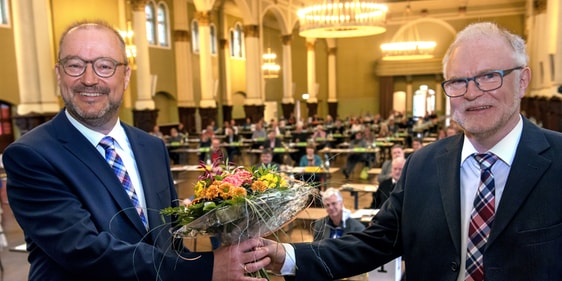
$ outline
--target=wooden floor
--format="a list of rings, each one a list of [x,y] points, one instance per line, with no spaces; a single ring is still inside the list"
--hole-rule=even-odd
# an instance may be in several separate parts
[[[29,265],[27,261],[27,254],[24,252],[15,252],[8,249],[3,249],[0,253],[2,264],[4,268],[4,281],[22,281],[27,280],[27,276],[29,269]],[[23,232],[15,220],[5,195],[5,187],[3,187],[1,192],[3,214],[2,215],[4,232],[8,241],[9,249],[24,243]],[[285,242],[311,241],[312,237],[309,230],[309,225],[304,221],[298,221],[292,228],[281,234],[279,238]],[[338,187],[347,182],[361,182],[366,183],[370,181],[363,181],[359,179],[359,172],[362,164],[358,164],[349,180],[346,181],[341,171],[332,175],[329,181],[329,186]],[[369,205],[371,201],[371,194],[362,194],[359,199],[359,208],[363,208]],[[211,249],[208,239],[200,239],[201,241],[197,241],[197,251],[206,251]],[[353,199],[349,192],[343,192],[344,202],[346,208],[353,209]],[[332,163],[332,167],[342,167],[345,163],[345,156],[338,156]],[[194,246],[192,241],[186,241],[186,245],[190,248]],[[188,179],[186,188],[189,188],[189,181],[193,181],[193,179]],[[283,280],[282,278],[272,277],[272,280]],[[186,191],[178,190],[180,195]]]

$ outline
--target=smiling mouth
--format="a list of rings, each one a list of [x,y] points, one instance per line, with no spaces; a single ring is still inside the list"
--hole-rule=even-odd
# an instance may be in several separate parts
[[[91,97],[96,97],[104,95],[102,94],[104,93],[94,92],[96,93],[86,92],[80,92],[82,93],[78,93],[82,96]]]
[[[479,111],[489,109],[492,107],[490,106],[479,106],[477,107],[473,107],[467,108],[466,112],[467,111]]]

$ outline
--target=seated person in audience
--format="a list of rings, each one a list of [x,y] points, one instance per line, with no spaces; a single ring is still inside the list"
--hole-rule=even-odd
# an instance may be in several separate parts
[[[158,125],[156,125],[152,128],[154,129],[150,132],[150,134],[159,138],[163,139],[163,135]]]
[[[313,141],[317,144],[318,148],[318,149],[322,149],[326,146],[327,140],[327,134],[322,125],[317,125],[315,128],[315,130],[311,137]]]
[[[238,134],[236,134],[232,127],[227,127],[225,130],[225,137],[224,142],[228,144],[238,143],[240,140],[240,138]],[[241,156],[240,147],[234,146],[227,146],[226,148],[228,159],[228,161],[233,161],[233,160],[235,156]]]
[[[420,138],[414,138],[412,141],[412,147],[413,151],[416,151],[422,148],[423,146],[423,140]]]
[[[302,124],[297,124],[294,131],[291,135],[291,141],[292,143],[307,142],[309,134],[308,132],[304,131],[303,126]]]
[[[349,179],[349,177],[358,162],[364,162],[366,167],[370,166],[368,154],[366,153],[361,153],[351,152],[347,158],[346,167],[342,171],[346,179]],[[363,138],[363,131],[357,131],[353,140],[350,141],[349,149],[360,148],[367,148],[367,144]]]
[[[376,192],[372,193],[372,202],[369,208],[374,209],[380,209],[383,203],[388,199],[390,194],[394,188],[400,177],[405,161],[404,157],[397,157],[392,160],[391,165],[391,178],[385,180],[380,183]]]
[[[277,137],[277,133],[273,130],[268,130],[267,133],[267,137],[259,148],[262,149],[267,148],[272,150],[272,151],[276,148],[280,148],[284,147],[282,142],[280,138]],[[274,154],[273,157],[273,161],[277,163],[283,163],[283,154]]]
[[[171,128],[169,137],[167,139],[167,143],[172,144],[177,144],[182,142],[183,141],[183,137],[181,136],[176,128]]]
[[[215,163],[217,160],[219,164],[224,164],[225,158],[227,154],[226,155],[225,149],[221,147],[221,143],[219,139],[217,138],[213,138],[211,142],[211,144],[209,154],[209,158],[211,162],[211,163]]]
[[[167,143],[171,145],[176,145],[182,143],[183,139],[183,137],[181,136],[176,128],[171,128],[170,131],[170,135],[167,139]],[[179,164],[179,162],[180,154],[178,153],[169,151],[169,155],[171,160],[172,160],[173,164]]]
[[[396,144],[391,147],[391,159],[387,159],[382,165],[381,169],[381,173],[377,176],[377,179],[378,183],[382,183],[385,180],[391,178],[391,172],[392,160],[399,157],[405,158],[404,151],[402,145],[398,144]]]
[[[336,188],[328,188],[322,195],[322,203],[327,212],[327,216],[314,222],[312,227],[313,229],[313,240],[315,241],[332,238],[338,238],[349,232],[355,232],[362,231],[365,227],[360,221],[350,218],[352,212],[344,207],[343,199],[341,193]]]
[[[270,168],[273,170],[279,171],[279,164],[275,162],[273,162],[273,155],[274,155],[272,150],[268,148],[264,148],[260,156],[260,162],[255,166],[258,167]]]
[[[308,143],[306,149],[306,154],[301,157],[299,162],[299,166],[303,167],[308,166],[322,166],[322,161],[321,157],[317,154],[316,153],[316,149],[314,144],[310,143]]]
[[[211,146],[211,142],[215,135],[212,125],[208,125],[205,130],[202,131],[200,137],[199,148],[207,148]],[[199,156],[199,160],[201,161],[205,161],[206,155],[205,153],[200,153]]]
[[[263,124],[261,121],[255,124],[255,126],[254,131],[253,129],[251,139],[253,140],[252,149],[259,148],[263,141],[266,137],[266,132],[264,128],[263,129]]]

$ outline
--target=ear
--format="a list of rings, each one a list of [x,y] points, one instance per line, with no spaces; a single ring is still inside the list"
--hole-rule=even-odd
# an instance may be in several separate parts
[[[527,66],[521,70],[521,71],[519,79],[520,97],[518,98],[523,98],[524,94],[525,95],[527,87],[530,85],[531,75],[531,69]]]
[[[132,71],[130,66],[128,65],[127,64],[126,69],[124,80],[124,90],[123,88],[124,92],[128,87],[128,86],[130,79],[131,73]]]

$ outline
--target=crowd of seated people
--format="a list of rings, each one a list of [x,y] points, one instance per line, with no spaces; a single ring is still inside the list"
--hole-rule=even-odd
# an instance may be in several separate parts
[[[441,120],[431,113],[414,121],[398,111],[392,111],[386,118],[382,118],[380,114],[373,114],[368,113],[357,116],[351,115],[344,118],[327,115],[324,119],[316,116],[306,119],[297,119],[293,114],[288,118],[272,119],[267,122],[262,118],[258,120],[247,118],[238,125],[235,120],[224,121],[221,127],[217,127],[215,122],[211,122],[204,127],[199,134],[193,132],[194,138],[199,137],[199,147],[210,147],[212,138],[218,137],[221,141],[221,145],[225,146],[226,158],[230,161],[240,161],[243,151],[239,144],[244,143],[254,149],[292,147],[289,158],[280,153],[274,153],[274,162],[294,166],[298,166],[300,160],[306,154],[305,143],[314,143],[316,151],[322,153],[323,148],[339,148],[374,147],[376,142],[382,138],[388,139],[400,135],[404,140],[401,144],[406,148],[416,149],[423,145],[424,137],[431,133],[436,139],[440,138],[437,133],[440,128],[443,133],[443,137],[458,133],[457,125],[453,124],[447,127],[435,120]],[[344,156],[347,161],[344,167],[339,167],[347,178],[355,173],[353,171],[357,163],[364,163],[363,167],[379,167],[386,158],[378,154],[356,153],[352,153]],[[169,135],[163,135],[158,126],[154,127],[152,134],[162,138],[168,143],[187,142],[188,130],[180,123],[177,128],[169,129]],[[174,164],[178,162],[177,156],[170,155]],[[202,152],[199,157],[200,162],[205,160],[205,156]],[[341,157],[337,154],[328,154],[329,158]],[[415,130],[421,127],[425,128],[421,133]],[[358,135],[360,139],[356,141]]]

